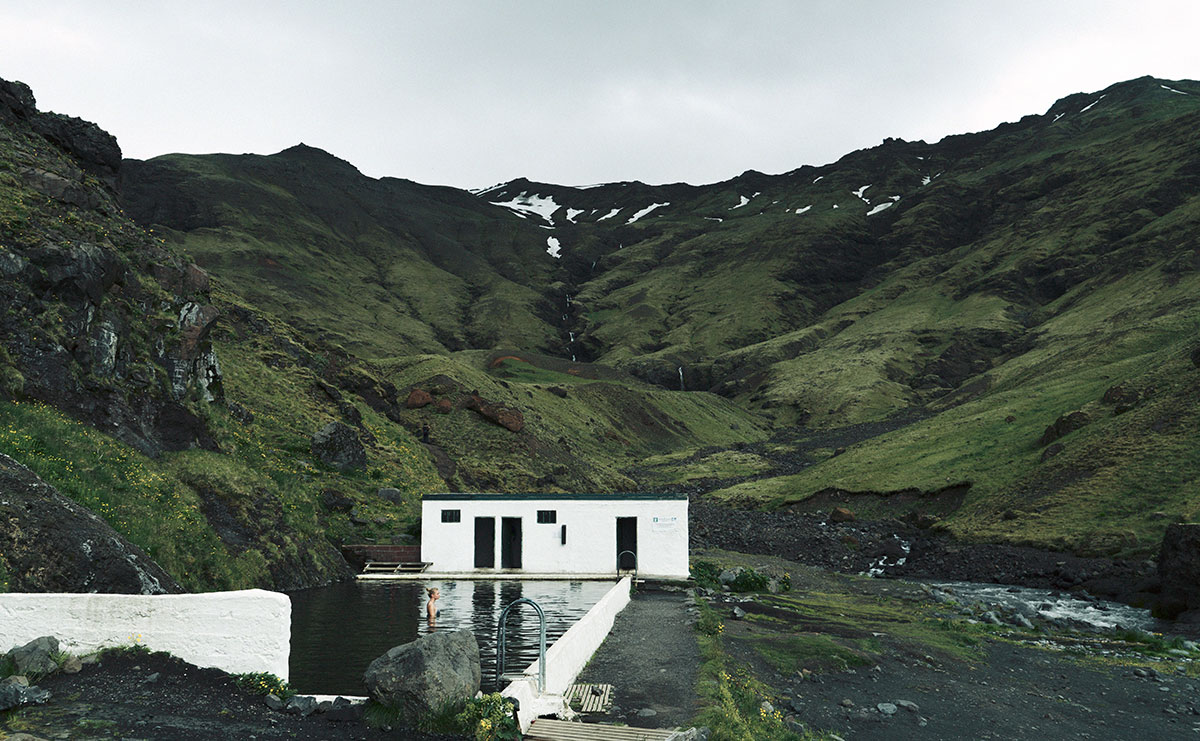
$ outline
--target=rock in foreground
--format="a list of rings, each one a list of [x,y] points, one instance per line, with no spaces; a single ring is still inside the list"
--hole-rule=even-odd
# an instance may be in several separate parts
[[[364,674],[364,680],[373,701],[400,710],[406,719],[417,719],[439,710],[450,704],[468,700],[479,690],[481,675],[478,644],[471,631],[462,630],[453,632],[435,632],[410,643],[394,647],[371,663]]]

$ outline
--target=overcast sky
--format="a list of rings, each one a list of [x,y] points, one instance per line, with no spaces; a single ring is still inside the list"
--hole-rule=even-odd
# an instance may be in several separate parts
[[[705,183],[727,179],[749,169],[778,174],[806,164],[821,165],[890,137],[933,142],[948,134],[982,130],[1046,109],[1058,98],[1147,74],[1166,79],[1200,79],[1200,3],[1195,0],[971,0],[734,2],[623,0],[454,1],[350,0],[232,1],[0,0],[0,77],[31,85],[40,107],[94,121],[117,137],[127,157],[146,158],[169,152],[275,152],[300,142],[328,150],[370,174],[473,189],[518,177],[574,185],[622,180]]]

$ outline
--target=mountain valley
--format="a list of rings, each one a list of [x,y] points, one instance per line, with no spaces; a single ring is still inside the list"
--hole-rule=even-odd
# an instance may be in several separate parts
[[[1141,78],[1065,97],[1042,114],[933,143],[890,140],[830,163],[773,175],[751,172],[710,185],[621,183],[574,187],[515,180],[475,192],[365,175],[332,154],[302,144],[273,155],[170,155],[124,161],[113,137],[79,119],[37,111],[31,90],[18,83],[0,83],[0,407],[0,452],[100,518],[169,573],[182,589],[305,587],[346,577],[340,543],[412,540],[422,494],[437,491],[687,491],[698,501],[800,514],[846,507],[869,519],[910,518],[954,539],[1132,559],[1154,557],[1167,524],[1200,518],[1200,244],[1199,83]],[[30,566],[46,556],[23,528],[0,529],[0,586],[27,591],[61,582]],[[345,449],[327,455],[317,433],[341,430]]]

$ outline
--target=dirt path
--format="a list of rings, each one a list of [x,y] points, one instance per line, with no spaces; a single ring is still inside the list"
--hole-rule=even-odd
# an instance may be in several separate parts
[[[663,591],[648,586],[636,593],[628,606],[616,617],[612,631],[580,675],[578,682],[613,684],[616,699],[610,712],[604,715],[590,714],[585,720],[603,722],[623,722],[635,727],[650,728],[670,728],[687,725],[698,711],[696,684],[700,658],[691,616],[687,613],[686,594],[681,591]]]

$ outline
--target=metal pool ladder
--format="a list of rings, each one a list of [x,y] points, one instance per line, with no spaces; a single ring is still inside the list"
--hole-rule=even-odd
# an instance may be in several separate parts
[[[620,564],[622,555],[628,554],[633,557],[632,582],[636,584],[637,578],[637,572],[638,568],[637,563],[637,553],[631,550],[624,550],[617,554],[617,572],[619,576],[622,571],[630,571],[627,569],[621,569]]]
[[[497,633],[497,655],[495,680],[497,689],[500,689],[500,683],[503,675],[506,658],[506,623],[508,615],[511,609],[523,603],[532,605],[539,617],[539,657],[538,688],[539,695],[545,691],[546,657],[546,620],[544,612],[540,605],[532,599],[526,598],[519,598],[505,607],[498,618]]]

